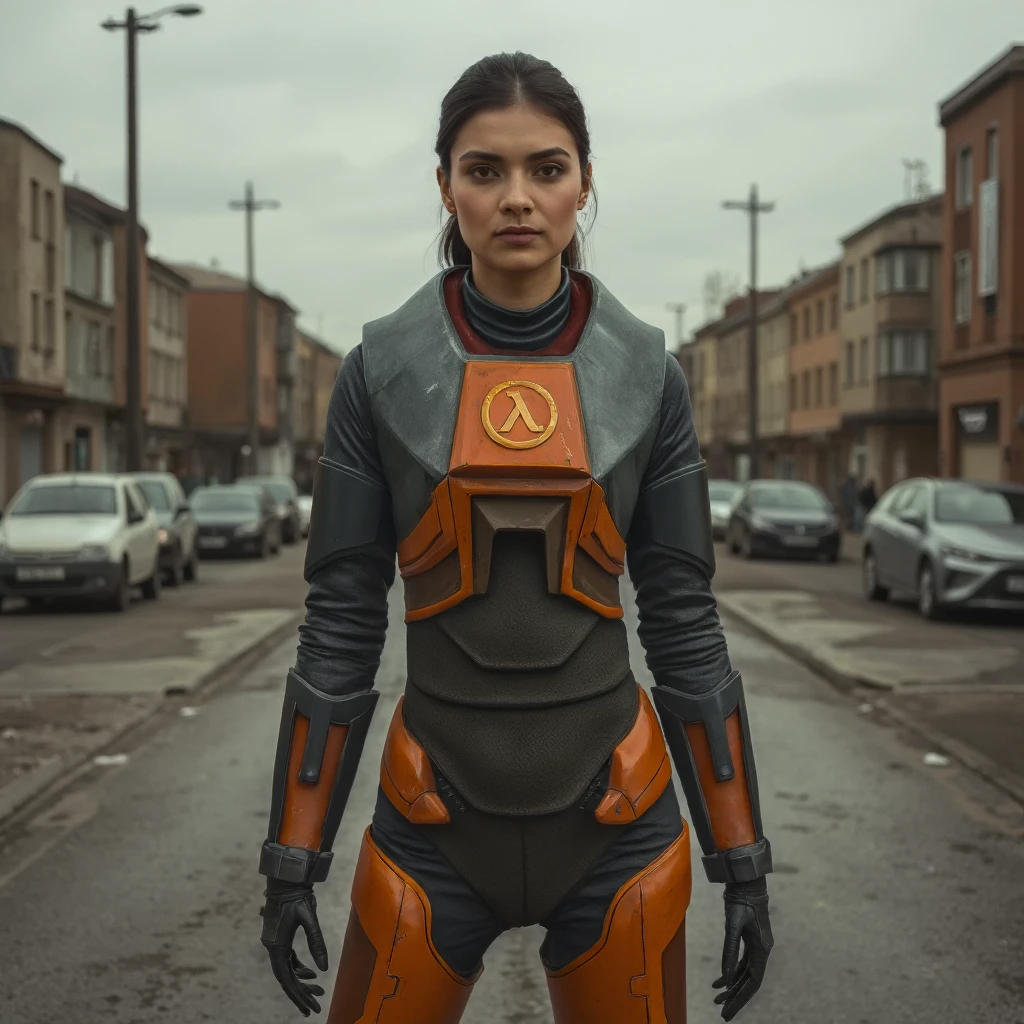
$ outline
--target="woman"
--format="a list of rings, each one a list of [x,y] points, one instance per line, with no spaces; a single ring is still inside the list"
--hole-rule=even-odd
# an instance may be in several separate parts
[[[319,1012],[315,974],[297,960],[291,942],[301,924],[318,969],[328,969],[312,885],[323,880],[377,695],[372,686],[382,647],[396,554],[405,588],[408,678],[385,743],[377,805],[356,866],[350,918],[328,1021],[446,1024],[460,1020],[490,942],[507,928],[541,922],[548,934],[540,951],[558,1024],[685,1021],[685,913],[690,891],[689,836],[671,784],[667,737],[712,881],[724,883],[726,935],[717,1001],[729,1021],[759,987],[771,943],[765,878],[772,862],[761,824],[741,680],[731,669],[709,582],[714,563],[706,480],[682,372],[665,350],[663,333],[633,318],[596,279],[581,272],[577,216],[591,200],[590,140],[579,96],[552,65],[521,53],[486,58],[467,70],[443,100],[437,146],[441,199],[450,217],[440,245],[445,269],[396,312],[367,326],[336,382],[316,486],[306,568],[310,589],[295,670],[289,673],[277,757],[270,826],[259,869],[268,877],[263,936],[275,975],[302,1013]],[[658,714],[631,675],[618,584],[628,558]]]

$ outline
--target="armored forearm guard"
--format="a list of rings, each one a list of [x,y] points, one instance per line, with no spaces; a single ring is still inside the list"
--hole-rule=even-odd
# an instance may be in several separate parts
[[[770,846],[762,831],[756,772],[741,678],[735,670],[717,687],[707,694],[693,695],[660,682],[651,691],[689,807],[692,825],[704,853],[703,861],[708,878],[714,882],[749,882],[772,871]]]
[[[290,670],[287,680],[275,765],[269,831],[260,856],[260,873],[274,879],[301,884],[320,882],[326,879],[333,855],[331,851],[356,772],[362,749],[379,693],[373,690],[337,696],[319,692]]]

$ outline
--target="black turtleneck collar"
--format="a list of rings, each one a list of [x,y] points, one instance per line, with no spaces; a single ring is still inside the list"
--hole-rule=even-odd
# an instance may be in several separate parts
[[[542,304],[527,310],[512,310],[498,305],[485,298],[473,284],[471,271],[467,270],[462,283],[462,296],[465,314],[470,326],[488,344],[499,348],[536,351],[554,342],[563,331],[568,321],[570,310],[570,278],[568,270],[563,267],[560,286],[553,296]]]

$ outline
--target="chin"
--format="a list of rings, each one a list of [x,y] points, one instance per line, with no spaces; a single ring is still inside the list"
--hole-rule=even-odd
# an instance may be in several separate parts
[[[516,272],[528,272],[539,269],[552,261],[560,258],[561,250],[554,252],[545,247],[544,251],[536,250],[532,247],[522,250],[513,250],[503,246],[496,251],[492,249],[483,257],[486,263],[498,270]]]

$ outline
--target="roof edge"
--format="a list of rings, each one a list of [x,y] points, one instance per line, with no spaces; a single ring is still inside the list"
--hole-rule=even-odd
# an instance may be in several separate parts
[[[944,128],[953,119],[969,107],[980,101],[984,96],[1001,84],[1006,79],[1015,74],[1024,74],[1024,44],[1012,44],[1001,54],[939,104],[939,125]]]

